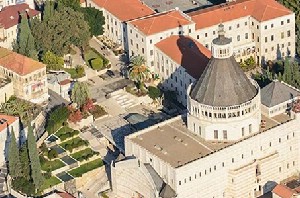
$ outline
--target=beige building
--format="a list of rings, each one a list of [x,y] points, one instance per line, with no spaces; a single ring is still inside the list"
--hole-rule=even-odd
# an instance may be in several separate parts
[[[28,17],[31,18],[40,17],[40,12],[30,8],[28,4],[23,3],[21,4],[13,5],[3,8],[0,12],[0,47],[3,47],[8,49],[12,49],[12,43],[16,41],[18,32],[18,26],[20,19],[20,13],[27,13]]]
[[[127,21],[128,21],[149,15],[156,13],[150,8],[144,4],[139,0],[121,0],[123,1],[115,0],[87,0],[87,6],[96,8],[102,11],[105,18],[104,35],[106,36],[114,42],[118,44],[124,48],[124,39],[126,39],[126,25]]]
[[[17,143],[19,142],[20,132],[20,122],[18,117],[11,116],[0,114],[0,138],[1,142],[0,147],[0,164],[4,164],[8,159],[7,160],[8,154],[8,147],[10,140],[11,132],[13,131],[15,134],[16,139]]]
[[[4,48],[0,48],[0,77],[4,78],[8,78],[13,82],[13,87],[14,95],[20,98],[36,103],[41,103],[48,100],[48,91],[46,71],[46,66],[39,62],[22,55],[16,53],[11,51]]]
[[[283,113],[270,117],[261,110],[262,106],[261,101],[265,101],[265,96],[255,82],[247,78],[233,56],[232,39],[225,37],[224,26],[220,24],[217,37],[212,42],[212,57],[201,75],[196,82],[189,86],[187,90],[187,114],[173,118],[125,137],[125,158],[112,162],[112,188],[117,197],[147,197],[205,198],[253,198],[272,191],[276,184],[289,177],[298,175],[299,170],[300,114],[289,110],[290,115]],[[289,101],[290,97],[283,97],[284,101]],[[272,102],[277,96],[272,94]]]
[[[233,45],[235,58],[239,61],[252,56],[256,59],[257,63],[264,63],[269,60],[271,61],[282,58],[286,56],[295,56],[295,15],[293,12],[274,0],[246,0],[248,1],[238,0],[189,13],[196,25],[196,30],[191,36],[198,41],[210,49],[212,41],[216,36],[219,23],[223,23],[226,31],[226,35],[231,37]]]
[[[195,82],[199,78],[203,72],[211,56],[211,52],[206,48],[198,42],[190,37],[181,35],[174,35],[162,40],[155,44],[154,51],[155,51],[154,58],[155,59],[154,68],[155,73],[159,75],[161,82],[162,87],[164,90],[175,91],[177,94],[177,100],[186,106],[187,102],[187,94],[186,90],[190,84]]]
[[[146,63],[150,68],[153,72],[154,60],[154,45],[159,42],[173,35],[188,35],[195,31],[195,24],[188,15],[177,9],[155,14],[141,18],[133,20],[128,22],[126,34],[128,38],[124,40],[125,45],[125,49],[130,57],[138,54],[144,56],[147,62]]]
[[[0,104],[3,103],[4,103],[14,94],[13,89],[13,84],[10,79],[6,78],[0,78],[0,94],[1,92],[0,99]]]

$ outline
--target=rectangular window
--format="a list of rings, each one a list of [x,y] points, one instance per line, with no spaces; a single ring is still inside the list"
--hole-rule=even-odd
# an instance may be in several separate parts
[[[197,35],[197,39],[199,39],[199,35]]]
[[[248,33],[245,34],[245,39],[248,39]]]
[[[243,126],[242,131],[242,136],[246,135],[245,134],[245,130]]]
[[[271,24],[271,28],[275,27],[274,26],[274,24]]]
[[[281,25],[284,25],[284,21],[281,21]]]
[[[150,39],[150,44],[152,44],[152,39]]]
[[[267,43],[267,37],[265,37],[265,43]]]
[[[227,140],[227,130],[223,130],[223,139],[226,140]]]
[[[291,35],[291,31],[289,29],[287,32],[287,37],[290,37]]]
[[[231,28],[233,27],[229,26],[229,30],[233,29]]]
[[[214,139],[218,139],[218,130],[214,130]]]
[[[245,23],[245,26],[247,26],[247,20]]]
[[[284,32],[281,32],[281,39],[284,39]]]
[[[287,19],[287,23],[290,23],[290,19]]]
[[[266,24],[264,28],[267,29],[267,25]]]
[[[237,24],[237,28],[241,27],[239,26],[241,25]]]
[[[249,133],[252,133],[252,124],[249,124]]]
[[[205,33],[205,37],[207,37],[207,35],[209,34]]]
[[[142,52],[144,55],[144,48],[142,48]]]
[[[271,41],[274,41],[274,35],[271,35]]]
[[[153,56],[153,50],[150,50],[150,55]]]

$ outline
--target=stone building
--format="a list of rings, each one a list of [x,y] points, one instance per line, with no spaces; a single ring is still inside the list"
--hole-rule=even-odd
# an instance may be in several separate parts
[[[20,98],[36,103],[41,103],[48,100],[48,89],[46,71],[46,67],[44,64],[29,58],[20,54],[16,53],[4,48],[0,48],[0,78],[8,78],[12,81],[13,87],[14,95]]]
[[[33,18],[37,17],[40,18],[40,12],[36,10],[30,8],[28,4],[23,3],[21,4],[13,5],[3,8],[0,12],[0,46],[8,49],[12,49],[12,43],[16,41],[18,32],[18,25],[20,21],[20,14],[23,13],[28,15],[28,18]]]
[[[233,46],[230,38],[225,37],[224,26],[220,25],[219,34],[212,42],[212,57],[199,79],[187,88],[187,113],[152,126],[125,137],[125,158],[117,160],[111,164],[112,182],[112,188],[117,197],[162,197],[193,198],[197,197],[206,198],[224,198],[256,197],[272,191],[276,184],[285,179],[292,176],[298,176],[299,168],[300,116],[299,112],[293,112],[287,108],[288,114],[284,113],[271,117],[263,112],[261,101],[266,100],[255,82],[247,78],[233,57]],[[160,188],[155,185],[160,179],[166,188]],[[145,167],[151,167],[153,177]],[[293,107],[294,102],[287,102]],[[170,193],[161,193],[166,191]]]

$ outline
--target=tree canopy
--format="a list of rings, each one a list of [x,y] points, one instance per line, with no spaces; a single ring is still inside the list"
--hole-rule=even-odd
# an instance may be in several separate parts
[[[146,60],[145,59],[143,56],[137,55],[139,56],[134,56],[131,58],[129,70],[130,78],[136,81],[137,85],[137,88],[140,89],[143,87],[144,82],[148,76],[149,72],[149,68],[146,66],[145,65]]]
[[[89,90],[86,83],[82,82],[76,82],[72,90],[71,98],[73,102],[77,104],[80,109],[85,103],[86,103],[89,98]]]
[[[103,26],[105,23],[105,19],[103,15],[103,12],[93,7],[83,7],[79,10],[84,14],[84,18],[85,20],[88,24],[90,28],[90,30],[91,36],[95,36],[102,35],[103,33]]]
[[[21,165],[19,155],[19,150],[18,146],[16,142],[15,134],[13,130],[13,128],[10,133],[10,138],[11,136],[8,152],[9,170],[10,176],[13,178],[15,178],[19,176],[21,172],[20,173]]]
[[[75,11],[71,8],[67,7],[62,7],[54,11],[54,15],[49,18],[48,20],[38,21],[37,20],[32,23],[32,32],[36,40],[39,47],[43,52],[50,51],[56,55],[61,56],[69,52],[69,46],[73,44],[78,47],[85,47],[88,43],[90,36],[89,27],[87,23],[84,19],[84,17],[82,13]]]
[[[64,61],[62,57],[57,56],[51,52],[49,51],[47,51],[43,56],[42,60],[45,65],[46,63],[47,69],[48,70],[57,70],[61,69],[64,64]]]
[[[21,21],[19,26],[18,27],[18,33],[17,40],[13,47],[13,50],[16,52],[31,58],[36,59],[37,59],[37,53],[35,45],[35,40],[33,36],[30,28],[27,14],[21,14]]]

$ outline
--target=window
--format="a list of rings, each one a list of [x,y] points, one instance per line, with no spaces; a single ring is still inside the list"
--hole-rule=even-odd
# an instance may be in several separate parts
[[[153,50],[150,50],[150,55],[153,56]]]
[[[287,23],[290,23],[290,19],[287,19]]]
[[[179,181],[179,185],[181,185],[181,181]]]
[[[227,140],[227,130],[223,130],[223,139],[226,140]]]
[[[218,130],[214,130],[214,139],[218,139]]]
[[[252,26],[254,26],[254,22],[252,22]]]
[[[267,29],[267,25],[265,25],[264,28]]]
[[[289,140],[289,135],[287,135],[287,140]]]
[[[191,33],[191,29],[189,29],[189,33]]]
[[[247,26],[247,20],[245,23],[245,26]]]
[[[259,37],[257,37],[257,42],[259,42]]]
[[[191,181],[191,175],[189,178],[189,181]]]
[[[226,166],[225,165],[223,161],[222,163],[222,167]]]
[[[215,35],[215,33],[217,32],[213,31],[213,35]]]
[[[205,33],[205,37],[207,37],[207,35],[209,34]]]
[[[289,169],[289,163],[287,163],[287,169]]]
[[[248,33],[245,33],[245,39],[248,39]]]
[[[244,157],[243,153],[241,156],[242,160]]]
[[[138,34],[136,34],[136,38],[138,38]]]
[[[284,25],[284,21],[281,21],[281,25]]]
[[[268,40],[266,36],[265,38],[265,43],[267,43],[267,39]]]
[[[271,35],[271,41],[275,40],[274,39],[274,35]]]
[[[205,46],[208,50],[209,47],[209,44],[205,44]]]
[[[252,124],[249,124],[249,133],[252,133]]]
[[[280,144],[281,142],[281,138],[280,137],[278,141],[279,141]]]
[[[284,44],[283,43],[281,47],[284,48]],[[279,109],[280,111],[280,108]]]
[[[142,52],[144,55],[144,48],[142,48]]]
[[[197,39],[199,39],[199,35],[197,35]]]
[[[270,141],[269,144],[270,148],[272,145],[272,143]]]
[[[274,24],[271,24],[271,28],[275,27],[274,26]]]
[[[242,138],[244,136],[245,130],[243,126],[242,129]]]
[[[214,165],[214,170],[216,170],[216,165]]]
[[[287,32],[287,37],[290,37],[291,35],[291,31],[289,29]]]
[[[234,158],[232,158],[232,163],[234,163]]]
[[[237,28],[241,27],[239,26],[241,25],[237,24]]]
[[[240,35],[237,36],[237,41],[240,41]]]
[[[150,39],[150,44],[152,44],[152,39]]]
[[[288,46],[291,46],[291,42],[288,42]]]
[[[131,38],[130,41],[131,45],[133,45],[133,40]]]
[[[265,50],[265,53],[269,52],[268,51],[267,47]]]
[[[281,32],[281,39],[284,39],[284,32]]]
[[[281,167],[279,167],[279,172],[281,172]]]
[[[257,25],[257,29],[259,29],[259,25]]]

